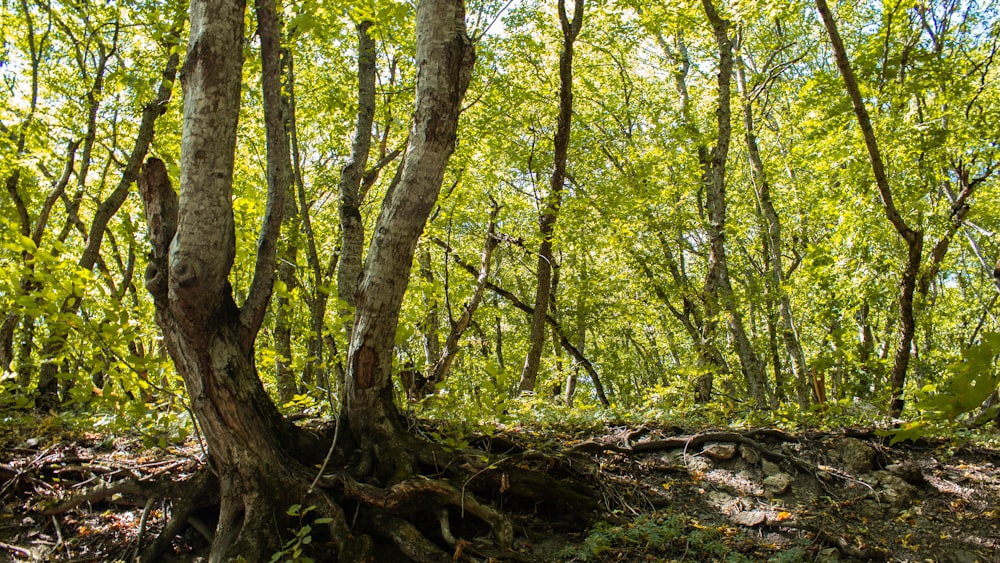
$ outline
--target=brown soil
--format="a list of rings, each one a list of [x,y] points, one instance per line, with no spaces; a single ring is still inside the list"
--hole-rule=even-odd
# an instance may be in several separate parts
[[[508,471],[530,465],[535,469],[547,458],[592,486],[602,511],[595,516],[552,513],[552,509],[504,504],[502,478],[493,501],[516,520],[516,544],[501,561],[884,561],[1000,562],[1000,450],[942,441],[888,445],[885,438],[866,432],[788,434],[773,430],[692,432],[681,429],[640,429],[619,427],[583,439],[511,428],[499,429],[490,439],[475,437],[469,442],[497,453],[509,452]],[[0,561],[130,561],[161,532],[171,505],[156,496],[201,468],[204,455],[195,442],[165,450],[144,448],[136,439],[5,426],[0,441]],[[174,561],[197,561],[207,553],[212,514],[196,515],[172,544]],[[477,561],[475,545],[489,542],[483,526],[462,527],[461,515],[453,514],[452,531],[461,538],[455,560]],[[324,562],[324,557],[304,546],[304,554]]]

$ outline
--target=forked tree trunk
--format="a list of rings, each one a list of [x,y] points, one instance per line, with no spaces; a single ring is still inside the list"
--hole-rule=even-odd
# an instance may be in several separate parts
[[[364,547],[351,536],[342,512],[327,496],[314,493],[302,464],[312,464],[317,445],[281,416],[265,392],[253,364],[253,343],[263,320],[275,275],[275,252],[285,192],[278,179],[285,177],[287,142],[281,124],[277,18],[273,1],[258,0],[257,13],[262,56],[264,103],[268,148],[268,204],[258,245],[257,262],[246,302],[237,308],[227,279],[236,254],[231,195],[244,40],[244,4],[219,0],[197,0],[192,4],[190,42],[183,76],[185,92],[179,199],[175,199],[162,162],[150,160],[141,184],[154,251],[146,282],[169,350],[184,381],[221,486],[220,518],[210,560],[266,560],[280,547],[278,533],[285,530],[284,510],[291,504],[318,505],[330,517],[339,560],[349,560]],[[356,470],[370,475],[372,466],[382,483],[412,474],[412,463],[403,449],[408,435],[401,425],[392,398],[390,376],[395,330],[417,239],[437,196],[449,156],[454,149],[460,104],[471,75],[475,52],[465,30],[464,7],[460,0],[422,0],[417,7],[417,78],[416,105],[407,156],[382,208],[357,294],[357,318],[349,355],[345,397],[346,441],[354,437],[373,464],[360,463]],[[503,518],[495,518],[498,543],[509,545],[513,531]],[[476,510],[476,504],[465,498],[462,505]],[[445,493],[458,498],[457,489]]]
[[[345,405],[349,427],[360,441],[364,452],[380,461],[378,468],[382,478],[391,480],[413,470],[403,447],[407,433],[401,426],[392,391],[392,359],[396,328],[417,242],[439,193],[448,160],[455,147],[458,118],[462,100],[469,82],[475,57],[473,46],[466,32],[464,3],[460,0],[421,0],[417,7],[416,30],[417,93],[407,149],[394,182],[382,204],[356,295],[356,315],[348,356]]]
[[[269,300],[275,273],[275,252],[286,185],[288,148],[281,117],[277,18],[272,3],[262,0],[257,8],[264,69],[264,101],[268,148],[268,202],[254,275],[246,303],[238,309],[228,279],[235,255],[235,237],[231,198],[244,39],[244,3],[218,0],[194,1],[191,7],[191,31],[183,75],[184,105],[180,169],[180,198],[175,196],[162,162],[151,158],[139,179],[154,253],[146,275],[146,286],[153,296],[157,319],[178,372],[182,377],[220,484],[220,515],[210,561],[226,561],[242,555],[246,560],[266,560],[280,543],[276,526],[288,505],[306,501],[307,482],[297,462],[315,443],[280,415],[258,378],[252,349]]]
[[[837,65],[852,103],[858,123],[862,133],[884,212],[887,219],[907,246],[907,258],[901,275],[899,295],[899,330],[890,382],[890,398],[889,411],[891,416],[898,417],[903,410],[904,402],[902,396],[916,327],[913,302],[922,256],[923,242],[923,232],[910,227],[894,205],[893,197],[871,121],[845,48],[832,14],[825,0],[816,0],[816,5],[831,42]]]

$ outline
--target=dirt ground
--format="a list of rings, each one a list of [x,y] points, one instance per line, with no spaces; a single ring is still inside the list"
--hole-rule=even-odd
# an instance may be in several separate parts
[[[889,445],[885,438],[864,430],[795,434],[763,429],[746,431],[619,427],[582,437],[516,428],[498,428],[490,438],[469,437],[470,443],[509,457],[513,469],[523,451],[532,464],[546,463],[556,471],[588,484],[600,509],[588,515],[560,514],[551,507],[504,506],[502,490],[491,500],[511,514],[518,540],[503,561],[878,561],[1000,562],[1000,450],[938,441]],[[160,532],[170,513],[170,503],[148,495],[198,471],[204,457],[197,443],[148,450],[137,439],[76,432],[44,432],[37,428],[4,428],[0,441],[0,561],[131,561]],[[172,543],[173,561],[197,561],[207,554],[212,517],[194,517]],[[469,546],[488,541],[484,527],[455,525],[453,529]],[[472,548],[455,552],[456,561],[483,561]],[[325,561],[305,544],[303,554]]]

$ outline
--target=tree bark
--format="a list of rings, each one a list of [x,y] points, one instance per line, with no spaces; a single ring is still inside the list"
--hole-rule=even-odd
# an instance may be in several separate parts
[[[391,481],[412,472],[412,462],[402,449],[407,434],[401,425],[393,399],[391,376],[395,332],[417,242],[439,193],[448,160],[455,147],[457,126],[461,103],[470,79],[475,56],[473,46],[466,32],[464,4],[459,0],[422,0],[416,8],[416,60],[418,68],[415,106],[407,149],[393,185],[385,197],[374,231],[357,293],[355,321],[348,356],[345,403],[348,425],[361,442],[362,451],[378,460],[379,478]]]
[[[530,346],[518,385],[518,392],[534,392],[545,336],[545,318],[548,311],[552,280],[552,269],[555,259],[552,251],[554,230],[561,203],[566,174],[567,156],[571,133],[573,98],[572,84],[574,44],[581,27],[585,0],[575,0],[572,20],[568,17],[565,0],[558,0],[559,17],[563,36],[563,42],[559,65],[560,88],[559,95],[560,104],[554,143],[554,166],[550,181],[549,193],[541,203],[541,213],[539,221],[540,244],[538,254],[536,291],[529,336]]]
[[[150,158],[139,181],[154,251],[146,276],[146,286],[153,296],[157,319],[178,372],[182,376],[220,484],[220,515],[209,561],[227,561],[240,556],[250,560],[266,559],[280,543],[274,520],[283,516],[282,502],[305,497],[307,481],[294,461],[317,444],[280,415],[261,384],[253,359],[253,347],[274,282],[276,245],[287,183],[285,132],[281,124],[279,34],[274,4],[265,0],[257,3],[258,31],[261,38],[265,123],[268,135],[268,201],[251,289],[243,306],[237,308],[228,279],[235,252],[235,234],[231,200],[237,125],[240,101],[245,4],[238,2],[203,0],[192,3],[189,45],[183,73],[184,107],[181,153],[180,197],[175,196],[162,161]]]
[[[703,6],[714,31],[719,53],[718,136],[716,146],[701,157],[705,172],[706,200],[710,246],[709,261],[704,290],[706,298],[706,340],[711,339],[717,317],[724,311],[728,314],[728,325],[735,344],[750,396],[758,408],[768,408],[774,400],[765,372],[744,328],[741,314],[737,308],[729,276],[725,245],[726,203],[725,189],[726,185],[725,170],[731,135],[731,77],[733,70],[733,55],[732,42],[729,36],[729,22],[719,16],[711,0],[702,0]]]
[[[286,234],[280,242],[278,270],[278,279],[283,287],[275,302],[274,318],[275,362],[275,377],[280,401],[282,406],[292,400],[297,391],[297,379],[291,367],[293,362],[292,339],[292,303],[290,296],[296,285],[296,267],[300,237],[300,220],[295,191],[295,185],[290,147],[291,129],[294,125],[294,121],[291,117],[292,107],[289,94],[286,101],[282,101],[280,114],[282,118],[281,131],[285,138],[283,142],[284,146],[275,147],[275,151],[285,149],[274,157],[280,159],[278,180],[284,187],[285,192],[282,216],[283,229]],[[282,60],[281,65],[286,69],[291,65],[291,51],[281,48]],[[294,75],[288,71],[280,73],[284,80],[284,92],[292,92],[292,85],[288,82]]]
[[[884,212],[887,218],[909,249],[901,277],[899,295],[899,332],[890,381],[890,398],[889,411],[891,416],[898,417],[903,410],[904,402],[902,396],[915,330],[913,299],[922,258],[923,232],[911,228],[896,208],[893,199],[893,194],[886,175],[883,162],[867,109],[851,66],[844,44],[826,0],[816,0],[817,9],[830,39],[837,65],[852,103],[858,123],[862,133]]]
[[[374,121],[376,68],[375,63],[375,40],[369,35],[372,21],[362,21],[357,25],[358,47],[358,107],[350,157],[341,172],[339,187],[339,214],[341,225],[342,241],[337,273],[337,287],[341,305],[338,310],[346,335],[347,342],[351,340],[359,279],[361,275],[365,236],[360,209],[362,201],[360,189],[370,150],[372,126]]]
[[[770,270],[769,283],[772,293],[777,293],[779,310],[780,335],[790,362],[796,385],[796,395],[800,410],[805,412],[810,406],[806,361],[793,320],[790,296],[785,288],[785,277],[783,261],[783,247],[781,222],[771,198],[770,186],[755,134],[755,127],[753,115],[753,105],[747,87],[742,57],[737,57],[736,73],[740,94],[743,101],[744,130],[750,162],[751,179],[755,188],[759,206],[766,220],[766,248]],[[775,379],[777,387],[779,379]]]

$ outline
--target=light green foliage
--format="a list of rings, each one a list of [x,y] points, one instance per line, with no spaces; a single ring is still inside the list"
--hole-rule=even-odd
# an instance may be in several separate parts
[[[995,400],[993,405],[978,412],[990,396],[1000,389],[1000,374],[995,362],[1000,354],[1000,333],[984,334],[979,343],[963,351],[961,360],[947,366],[945,376],[939,384],[927,384],[918,392],[915,407],[920,412],[920,416],[897,429],[886,432],[892,436],[892,443],[907,440],[913,440],[944,432],[953,435],[967,429],[967,419],[974,418],[977,424],[988,422],[1000,415],[1000,407]]]
[[[776,363],[786,402],[772,413],[750,413],[736,356],[721,330],[711,339],[725,363],[715,370],[715,393],[708,404],[695,405],[692,382],[702,374],[703,326],[705,305],[702,294],[709,255],[701,157],[716,141],[718,52],[701,5],[624,0],[589,4],[574,63],[574,120],[565,193],[554,238],[558,284],[549,313],[598,372],[614,407],[600,409],[589,375],[548,333],[536,396],[512,396],[527,349],[527,315],[489,288],[461,342],[451,373],[430,398],[406,408],[435,419],[594,427],[612,421],[685,421],[695,426],[775,423],[787,428],[872,423],[880,419],[897,331],[898,283],[904,248],[884,219],[856,121],[811,2],[715,1],[722,15],[732,20],[752,100],[747,108],[733,89],[733,147],[727,165],[727,241],[735,298],[753,345],[774,380]],[[133,192],[110,222],[97,267],[77,268],[91,218],[118,180],[144,104],[152,99],[169,49],[185,49],[172,21],[186,5],[44,4],[4,3],[0,103],[0,181],[18,175],[17,190],[29,215],[27,226],[6,191],[0,200],[0,322],[14,315],[12,360],[0,382],[0,405],[29,408],[42,362],[58,363],[63,398],[114,430],[140,428],[152,443],[170,443],[188,430],[181,386],[164,352],[142,282],[148,249],[141,205]],[[926,294],[917,297],[917,340],[906,395],[919,434],[965,421],[993,384],[991,335],[963,355],[969,344],[1000,328],[990,311],[1000,212],[995,124],[1000,121],[996,7],[975,3],[904,3],[839,3],[836,15],[868,105],[899,208],[906,220],[925,233],[924,269],[933,246],[952,231],[951,198],[964,183],[980,179],[964,226],[956,232]],[[436,209],[419,245],[432,257],[429,280],[415,266],[397,333],[397,368],[408,361],[425,373],[436,360],[425,353],[425,340],[443,341],[476,283],[456,260],[478,267],[492,200],[499,204],[497,231],[502,236],[488,281],[527,304],[535,281],[538,217],[551,172],[561,36],[554,2],[467,1],[469,25],[477,36],[477,64],[461,119],[458,142]],[[275,286],[293,330],[288,366],[298,376],[317,366],[308,343],[322,336],[326,371],[333,382],[301,381],[285,412],[328,413],[347,346],[334,283],[339,246],[337,182],[350,150],[356,105],[355,23],[375,21],[377,89],[370,167],[405,143],[415,81],[412,3],[382,0],[357,3],[307,1],[284,4],[285,44],[293,62],[300,233],[292,283]],[[259,95],[259,43],[248,35],[233,203],[239,243],[232,282],[239,303],[245,296],[265,204],[265,155]],[[827,402],[801,413],[795,403],[789,362],[776,327],[777,295],[788,294],[806,364],[824,379]],[[782,286],[768,282],[767,232],[742,126],[743,111],[750,111],[783,240]],[[157,126],[151,153],[165,160],[176,185],[181,94],[177,88]],[[97,104],[90,156],[77,147],[64,195],[56,198],[38,244],[29,235],[69,160],[68,143],[88,139],[88,109]],[[379,203],[391,183],[398,159],[379,171],[360,210],[369,241]],[[273,334],[263,331],[254,358],[266,386],[274,386]],[[330,296],[320,335],[314,334],[310,309],[322,295]],[[67,344],[57,356],[42,358],[41,349],[65,327]],[[569,375],[576,374],[578,388],[573,408],[560,404]],[[97,89],[102,45],[111,53],[116,24],[122,29]],[[34,79],[39,92],[33,113],[29,97]],[[68,314],[64,305],[79,298],[80,309]],[[868,348],[860,344],[864,328],[873,336]],[[445,241],[455,252],[449,255],[431,239]],[[432,307],[439,326],[426,324]]]
[[[312,536],[313,526],[323,525],[333,521],[329,518],[313,518],[310,524],[305,523],[307,515],[314,510],[315,506],[302,507],[298,504],[294,504],[286,511],[287,515],[298,519],[299,528],[290,530],[295,536],[286,542],[281,550],[273,554],[270,560],[271,563],[314,563],[315,559],[304,554],[306,549],[312,542]]]
[[[619,523],[599,522],[591,531],[581,544],[566,548],[557,555],[561,561],[599,561],[612,560],[620,550],[634,556],[644,555],[651,560],[682,558],[707,558],[714,561],[742,562],[757,561],[758,557],[748,557],[732,547],[738,538],[734,536],[734,530],[718,529],[702,526],[695,518],[684,513],[668,510],[641,515],[630,521]],[[794,547],[784,552],[778,553],[766,560],[777,562],[805,561],[806,553],[800,548]]]

